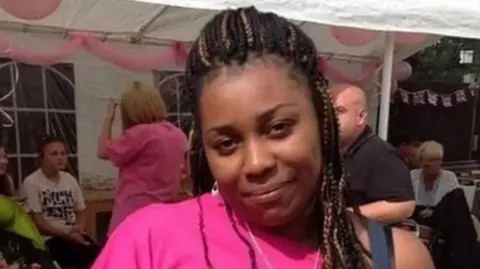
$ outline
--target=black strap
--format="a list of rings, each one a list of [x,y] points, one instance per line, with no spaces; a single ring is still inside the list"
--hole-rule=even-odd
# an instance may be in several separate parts
[[[393,240],[391,230],[389,226],[382,225],[378,223],[373,221],[369,221],[368,229],[370,244],[371,251],[372,255],[373,269],[395,269]]]

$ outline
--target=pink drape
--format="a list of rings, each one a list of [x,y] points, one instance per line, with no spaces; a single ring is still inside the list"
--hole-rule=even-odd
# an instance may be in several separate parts
[[[154,53],[146,53],[142,55],[127,53],[115,48],[108,44],[99,40],[91,33],[83,32],[75,32],[70,35],[70,39],[61,46],[48,52],[38,52],[28,51],[12,43],[6,39],[0,39],[0,51],[3,51],[4,56],[20,62],[37,65],[52,65],[66,60],[79,50],[84,49],[104,60],[112,63],[121,68],[136,71],[148,71],[174,65],[180,66],[184,64],[188,54],[188,48],[186,44],[182,43],[175,43],[166,48]],[[380,63],[374,62],[366,63],[358,74],[350,75],[346,75],[334,68],[328,60],[318,57],[318,63],[319,71],[323,72],[325,76],[333,79],[337,81],[352,83],[356,83],[372,77]]]

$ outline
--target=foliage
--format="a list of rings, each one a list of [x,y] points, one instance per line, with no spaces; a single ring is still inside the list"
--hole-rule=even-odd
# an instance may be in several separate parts
[[[458,38],[444,37],[433,45],[419,52],[408,59],[414,70],[414,75],[412,76],[412,80],[453,82],[456,83],[462,82],[464,74],[473,73],[480,75],[480,40]],[[474,50],[474,60],[472,64],[460,64],[460,50]]]

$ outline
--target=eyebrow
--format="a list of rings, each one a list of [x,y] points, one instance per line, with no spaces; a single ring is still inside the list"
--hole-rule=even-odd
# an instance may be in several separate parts
[[[279,110],[286,107],[293,107],[297,106],[296,104],[292,103],[282,103],[274,106],[273,107],[259,113],[255,116],[256,120],[257,121],[262,123],[270,121],[278,110]],[[226,123],[228,124],[222,124],[214,126],[211,127],[206,130],[206,133],[214,131],[219,132],[228,132],[231,128],[231,124]]]

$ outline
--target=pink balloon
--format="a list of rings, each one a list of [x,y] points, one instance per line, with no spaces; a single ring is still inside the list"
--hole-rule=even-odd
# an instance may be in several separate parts
[[[421,43],[426,40],[426,35],[417,33],[395,33],[395,42],[399,44],[406,45],[415,45]]]
[[[0,0],[0,7],[13,16],[21,19],[28,20],[39,20],[44,18],[52,14],[60,6],[61,0]]]
[[[368,30],[359,29],[344,27],[330,27],[330,31],[333,37],[340,43],[345,46],[352,47],[361,46],[366,44],[372,41],[378,37],[379,33],[374,31]]]
[[[402,81],[407,80],[412,74],[412,70],[413,72],[411,65],[407,62],[405,60],[394,65],[393,70],[393,75],[392,77],[398,81]]]

